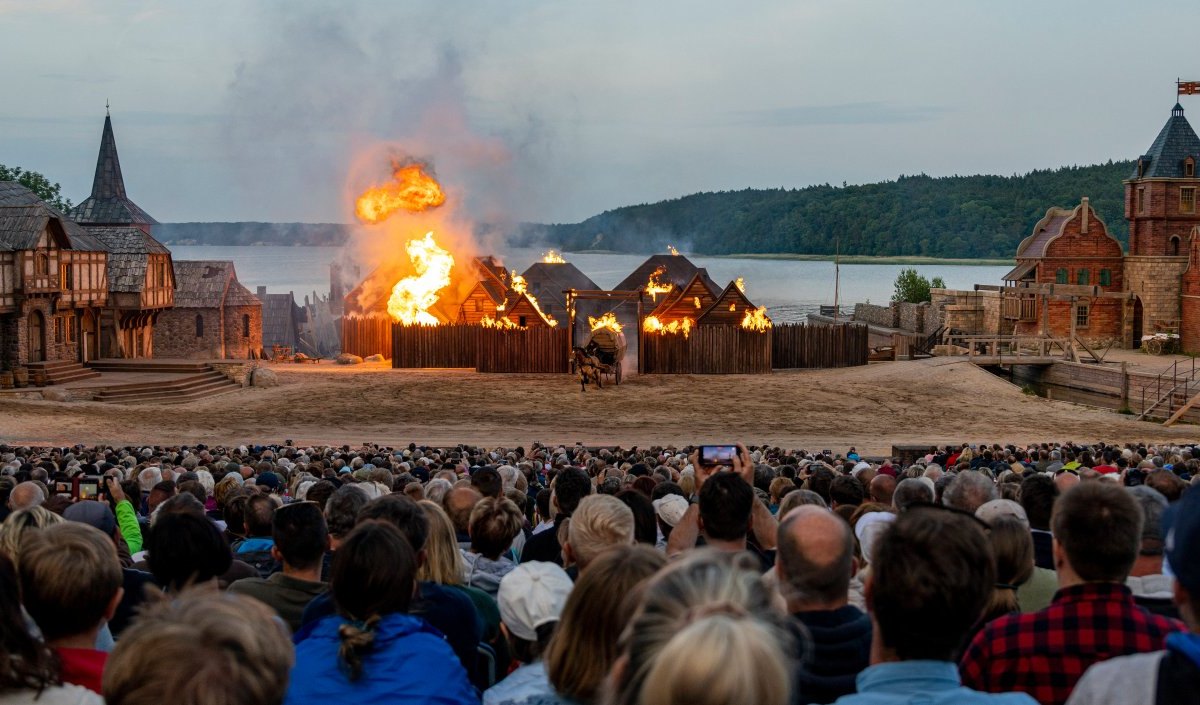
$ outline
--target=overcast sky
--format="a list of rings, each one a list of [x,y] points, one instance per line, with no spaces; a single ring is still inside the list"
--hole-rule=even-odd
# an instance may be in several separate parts
[[[0,58],[6,74],[0,112],[0,163],[41,170],[77,202],[89,193],[106,101],[110,102],[126,185],[132,198],[162,222],[243,220],[349,222],[351,192],[384,171],[389,153],[429,157],[443,180],[478,218],[573,222],[614,207],[715,190],[888,180],[900,174],[1001,174],[1135,157],[1146,149],[1170,113],[1176,77],[1200,80],[1196,35],[1200,6],[1196,0],[1115,1],[877,0],[562,2],[416,2],[0,0]],[[1190,116],[1200,116],[1199,96],[1182,99]]]

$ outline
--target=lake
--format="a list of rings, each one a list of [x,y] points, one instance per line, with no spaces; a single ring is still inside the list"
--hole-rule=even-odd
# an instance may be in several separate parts
[[[812,261],[748,259],[688,256],[697,266],[706,267],[714,280],[721,286],[740,276],[745,277],[748,297],[757,304],[767,306],[771,316],[780,322],[802,320],[821,305],[833,305],[835,270],[833,262]],[[314,292],[326,296],[329,291],[329,264],[340,256],[342,249],[335,247],[283,247],[173,246],[174,259],[191,260],[204,259],[233,260],[240,281],[252,291],[263,285],[272,293],[291,291],[299,302]],[[1006,266],[946,265],[842,264],[840,268],[840,301],[844,311],[852,310],[853,304],[867,302],[885,305],[892,297],[894,280],[902,269],[913,266],[926,278],[942,277],[948,288],[969,289],[976,283],[1001,284],[1001,277],[1011,268]],[[602,288],[612,288],[646,259],[645,255],[567,253],[564,257],[585,273]],[[541,258],[542,250],[512,247],[502,255],[506,266],[521,272]],[[372,268],[364,264],[363,274]]]

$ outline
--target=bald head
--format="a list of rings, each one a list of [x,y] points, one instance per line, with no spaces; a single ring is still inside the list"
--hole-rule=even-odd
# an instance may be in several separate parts
[[[879,474],[870,481],[869,488],[869,493],[872,501],[887,505],[891,505],[893,496],[896,486],[896,481],[894,477],[884,474]]]
[[[482,494],[471,487],[456,487],[447,492],[443,499],[444,507],[457,531],[463,534],[468,533],[471,513],[477,503],[483,498]]]
[[[32,507],[39,506],[45,502],[47,498],[38,484],[32,481],[28,481],[17,484],[10,493],[8,505],[10,510],[15,511]]]
[[[855,570],[853,553],[854,541],[849,525],[837,515],[823,508],[811,505],[804,505],[790,511],[779,528],[776,565],[780,586],[791,612],[835,609],[846,604],[850,580]]]

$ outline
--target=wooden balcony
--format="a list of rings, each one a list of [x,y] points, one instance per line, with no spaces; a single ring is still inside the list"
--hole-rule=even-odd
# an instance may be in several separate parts
[[[1005,320],[1025,322],[1036,322],[1038,318],[1038,298],[1030,296],[1005,296],[1002,300],[1002,314]]]

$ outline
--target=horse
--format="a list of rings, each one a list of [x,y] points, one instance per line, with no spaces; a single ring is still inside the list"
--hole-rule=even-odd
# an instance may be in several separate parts
[[[576,370],[580,376],[581,384],[581,391],[586,392],[586,386],[590,380],[599,388],[603,388],[602,375],[605,366],[593,355],[588,354],[583,348],[576,346],[573,350],[573,356]]]

